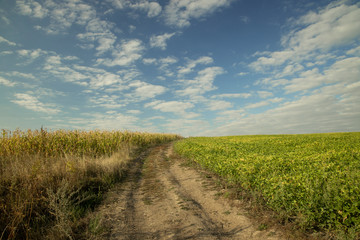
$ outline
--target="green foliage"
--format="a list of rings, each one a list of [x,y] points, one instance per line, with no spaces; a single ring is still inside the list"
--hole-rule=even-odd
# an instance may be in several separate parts
[[[211,138],[202,137],[185,139],[176,143],[175,150],[182,155],[194,160],[205,168],[214,172],[232,183],[238,184],[242,189],[260,194],[268,206],[289,219],[295,219],[299,225],[306,229],[322,229],[349,232],[355,231],[359,233],[360,219],[360,133],[332,133],[328,134],[248,136],[215,137]]]

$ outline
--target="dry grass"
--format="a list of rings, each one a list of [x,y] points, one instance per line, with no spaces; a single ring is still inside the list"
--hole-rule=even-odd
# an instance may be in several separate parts
[[[4,131],[0,140],[0,239],[37,239],[41,238],[54,239],[75,239],[77,222],[87,211],[95,206],[101,201],[103,192],[121,179],[130,161],[140,149],[179,138],[179,136],[173,135],[124,132],[112,132],[96,131],[92,132],[76,131],[60,131],[50,132],[42,129],[40,131],[14,132]]]

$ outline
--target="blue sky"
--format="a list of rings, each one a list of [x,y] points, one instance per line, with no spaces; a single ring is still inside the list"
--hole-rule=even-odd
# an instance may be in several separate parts
[[[360,5],[358,1],[258,0],[101,0],[0,0],[0,128],[11,129],[38,129],[42,126],[49,129],[109,129],[178,133],[184,136],[208,136],[258,134],[281,134],[350,131],[360,131]]]

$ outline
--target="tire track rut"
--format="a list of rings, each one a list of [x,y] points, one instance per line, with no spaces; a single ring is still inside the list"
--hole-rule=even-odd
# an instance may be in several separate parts
[[[103,205],[98,210],[103,217],[104,223],[109,229],[103,237],[107,239],[181,239],[217,239],[221,240],[230,239],[285,239],[280,232],[274,229],[258,230],[258,225],[244,215],[244,210],[231,206],[228,201],[214,196],[219,192],[212,187],[211,179],[206,179],[194,170],[183,166],[181,160],[173,156],[172,144],[166,144],[151,149],[135,159],[130,167],[126,180],[108,193]]]

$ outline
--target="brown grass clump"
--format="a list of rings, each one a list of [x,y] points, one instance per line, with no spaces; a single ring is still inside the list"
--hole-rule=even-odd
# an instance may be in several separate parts
[[[41,238],[74,239],[74,227],[79,218],[101,201],[102,193],[122,178],[130,160],[134,157],[139,150],[154,145],[179,138],[177,135],[157,134],[125,132],[89,131],[47,131],[42,129],[38,131],[31,131],[23,132],[18,130],[13,132],[3,130],[0,139],[0,239],[37,239]]]

